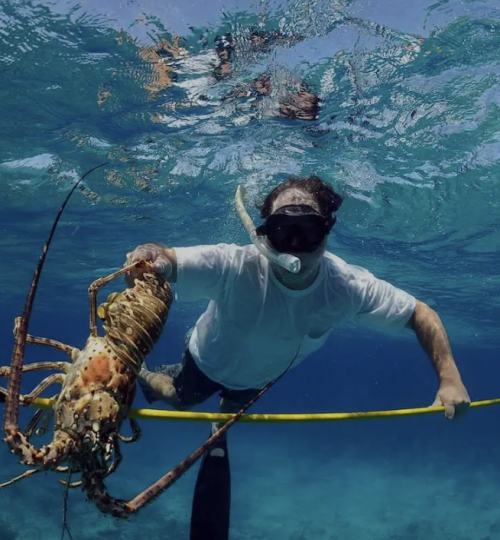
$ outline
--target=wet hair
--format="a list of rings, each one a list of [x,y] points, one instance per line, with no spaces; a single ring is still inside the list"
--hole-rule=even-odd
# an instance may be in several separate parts
[[[299,189],[304,192],[314,195],[316,201],[322,216],[326,218],[327,222],[331,227],[335,222],[335,218],[332,214],[338,210],[343,202],[342,197],[327,183],[315,175],[307,177],[289,177],[273,189],[266,197],[262,205],[258,206],[261,218],[266,219],[271,213],[273,204],[280,194],[288,189],[293,188]]]

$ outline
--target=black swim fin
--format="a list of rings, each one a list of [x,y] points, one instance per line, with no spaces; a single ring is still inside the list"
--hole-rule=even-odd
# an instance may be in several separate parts
[[[223,440],[218,441],[203,455],[195,487],[192,508],[190,536],[190,540],[229,540],[231,494],[231,486],[230,467],[226,436],[222,435]]]

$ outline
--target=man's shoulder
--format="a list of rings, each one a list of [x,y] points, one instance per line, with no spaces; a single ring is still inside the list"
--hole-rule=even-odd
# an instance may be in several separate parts
[[[369,272],[369,270],[361,266],[349,263],[344,259],[328,251],[326,251],[324,255],[325,260],[327,265],[330,269],[335,270],[339,272],[347,272],[356,271],[365,272]]]
[[[325,253],[326,273],[329,279],[334,283],[338,284],[355,286],[356,283],[363,281],[374,279],[374,275],[366,268],[361,266],[349,263],[340,257],[328,251]]]

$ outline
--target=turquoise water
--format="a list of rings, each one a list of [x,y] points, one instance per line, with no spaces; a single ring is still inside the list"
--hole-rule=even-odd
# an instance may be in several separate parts
[[[346,199],[328,249],[351,262],[362,265],[427,302],[441,314],[470,395],[475,400],[500,396],[498,359],[500,174],[499,90],[500,2],[383,0],[208,3],[198,0],[191,4],[139,2],[0,2],[0,229],[2,292],[0,343],[4,365],[10,361],[13,319],[21,313],[33,270],[57,209],[78,176],[104,160],[110,163],[87,178],[65,211],[47,259],[29,331],[82,347],[88,334],[88,284],[122,265],[125,254],[142,241],[161,241],[172,246],[248,241],[232,207],[237,184],[246,185],[250,210],[286,174],[317,174],[332,183]],[[236,426],[229,436],[233,483],[232,539],[493,540],[500,538],[500,469],[496,457],[498,410],[473,409],[463,421],[448,424],[441,416],[339,424]],[[349,411],[422,406],[432,403],[437,386],[430,364],[410,332],[391,337],[350,324],[337,330],[322,351],[294,370],[254,407],[254,412],[304,412]],[[126,539],[186,539],[196,467],[157,501],[125,524],[101,516],[78,489],[70,492],[68,518],[74,540],[90,540],[114,535]],[[108,483],[113,496],[131,499],[205,440],[207,425],[142,422],[143,438],[124,450],[124,462]],[[0,491],[0,540],[59,539],[63,490],[56,475],[47,473]],[[179,361],[184,334],[200,314],[204,305],[178,304],[172,311],[166,331],[150,359],[151,365]],[[322,99],[316,121],[282,119],[274,114],[281,93],[301,79]],[[231,76],[220,81],[209,80],[206,64],[216,36],[231,31],[238,46]],[[265,73],[270,73],[274,92],[261,100],[227,99],[229,92]],[[280,30],[287,39],[262,52],[249,46],[250,29]],[[1,482],[25,471],[4,448],[0,453]],[[155,57],[150,48],[161,42],[175,43],[180,35],[178,57]],[[56,352],[30,347],[25,361],[62,359]],[[38,378],[25,376],[22,391],[30,391]],[[199,409],[216,410],[215,399]],[[108,289],[121,290],[121,280]]]

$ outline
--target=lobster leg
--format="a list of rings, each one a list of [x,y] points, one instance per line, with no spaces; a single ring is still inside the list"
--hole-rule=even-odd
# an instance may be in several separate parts
[[[46,388],[55,383],[64,384],[65,375],[60,373],[56,373],[49,376],[45,378],[42,382],[38,384],[32,392],[19,398],[22,405],[30,405]]]
[[[21,368],[23,373],[31,371],[42,370],[51,370],[49,369],[64,371],[62,372],[67,373],[71,365],[66,362],[38,362],[25,365]],[[2,366],[0,369],[0,377],[9,377],[11,372],[11,366]]]
[[[77,356],[80,351],[76,348],[65,344],[61,342],[48,338],[37,337],[27,334],[26,337],[26,343],[30,344],[46,346],[51,347],[66,353],[73,359]],[[16,336],[18,330],[21,322],[21,317],[17,317],[15,320],[14,329],[14,336]]]
[[[117,469],[121,462],[123,457],[120,449],[119,442],[118,440],[115,440],[114,445],[114,459],[104,475],[104,477],[106,477],[111,474]]]
[[[73,361],[80,351],[78,348],[73,347],[52,339],[33,336],[28,334],[27,337],[27,343],[30,344],[46,346],[65,352]]]
[[[27,478],[41,471],[39,470],[41,469],[31,469],[14,478],[9,481],[0,484],[0,489],[8,486],[18,482],[23,479]]]
[[[29,438],[36,428],[35,434],[41,434],[45,433],[47,425],[52,413],[38,409],[35,413],[27,428],[24,431],[24,435]],[[60,370],[67,373],[71,365],[66,362],[38,362],[22,366],[22,373],[37,370],[47,370],[49,369]],[[5,366],[0,368],[0,377],[9,377],[11,370],[10,366]],[[5,401],[5,397],[7,394],[7,389],[0,387],[0,402]],[[42,427],[37,430],[37,425],[42,418]],[[24,403],[22,395],[18,398]]]
[[[26,372],[45,369],[53,369],[62,370],[66,374],[70,364],[66,362],[40,362],[38,363],[33,363],[22,367],[22,373]],[[31,403],[29,397],[35,392],[40,385],[30,394],[25,396],[19,394],[19,402],[24,405]],[[0,369],[0,377],[9,377],[11,372],[11,367],[5,366]],[[33,398],[37,397],[41,392],[51,384],[59,381],[51,379],[54,376],[50,376],[41,383],[42,384],[49,379],[51,381],[41,389]],[[5,400],[5,396],[9,395],[7,389],[0,386],[0,402]],[[53,374],[62,376],[64,374]],[[29,400],[26,402],[26,397]]]
[[[18,482],[33,475],[42,471],[42,469],[31,469],[14,478],[9,481],[0,484],[0,489],[8,486]],[[59,467],[55,469],[59,472],[67,472],[67,466],[66,468],[62,467]]]
[[[36,436],[37,435],[42,435],[46,433],[47,427],[48,424],[53,415],[53,411],[49,410],[37,409],[26,429],[24,431],[25,437],[30,438],[34,432]],[[37,426],[41,423],[40,427]]]
[[[40,422],[44,422],[45,414],[43,414],[47,412],[42,409],[37,409],[35,412],[26,429],[23,431],[26,437],[30,438],[34,431],[37,430],[37,427]]]
[[[118,434],[117,435],[119,439],[125,443],[130,443],[135,442],[139,439],[141,435],[141,431],[140,427],[138,423],[135,419],[131,418],[129,419],[132,430],[132,436],[128,437]]]
[[[83,482],[80,480],[81,481],[72,482],[68,483],[67,481],[59,479],[59,481],[61,484],[66,486],[67,484],[67,487],[73,489],[81,486]]]
[[[59,383],[63,384],[65,375],[60,373],[58,374],[53,374],[49,376],[36,386],[34,390],[28,394],[24,395],[19,395],[19,403],[25,406],[29,406],[43,391],[51,385],[55,383]],[[0,394],[8,395],[7,389],[0,387]]]
[[[105,286],[106,284],[120,276],[130,271],[132,269],[144,263],[140,261],[137,261],[105,277],[97,279],[90,285],[88,290],[90,305],[90,331],[93,338],[98,336],[96,323],[97,319],[97,296],[98,288]]]
[[[120,450],[119,445],[117,440],[115,440],[114,445],[114,453],[115,457],[114,459],[105,472],[102,476],[102,479],[108,476],[116,471],[121,462],[123,457]],[[68,488],[75,488],[80,486],[83,484],[83,480],[78,481],[69,483],[69,484],[65,481],[60,479],[59,482],[64,485],[68,485]]]

